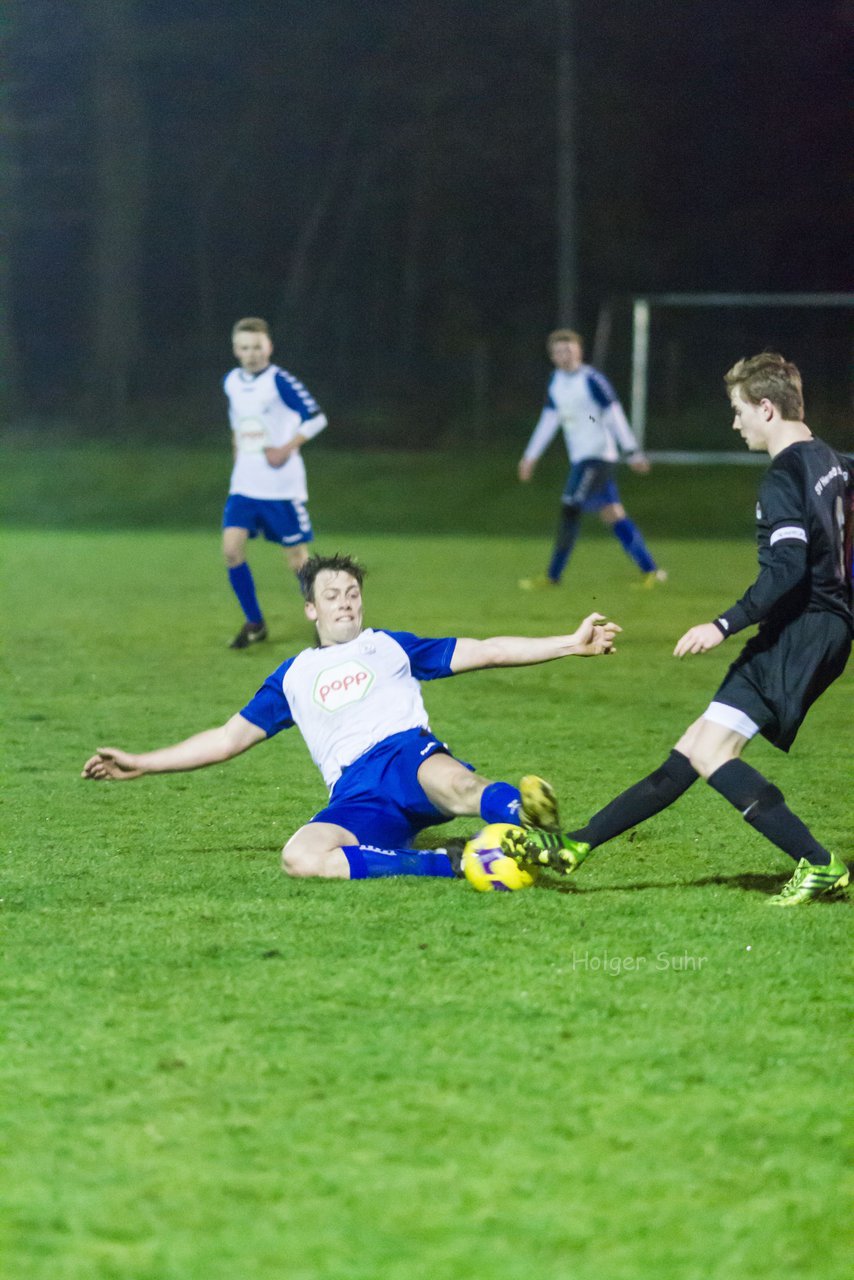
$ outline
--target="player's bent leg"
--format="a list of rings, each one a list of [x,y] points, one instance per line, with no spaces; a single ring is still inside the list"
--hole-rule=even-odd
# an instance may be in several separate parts
[[[358,845],[358,839],[343,827],[327,823],[308,823],[293,834],[282,850],[282,870],[289,876],[299,878],[312,877],[350,879],[350,866],[343,847]]]
[[[368,879],[404,876],[451,878],[461,875],[461,853],[465,842],[457,838],[449,840],[440,848],[426,850],[383,848],[376,844],[361,843],[352,832],[334,823],[312,822],[299,829],[286,844],[282,853],[282,866],[285,873],[296,878]]]
[[[721,766],[731,760],[737,759],[749,741],[758,731],[758,727],[737,711],[732,717],[721,717],[729,719],[729,723],[714,722],[706,712],[688,728],[677,743],[675,749],[688,759],[697,774],[707,780]]]
[[[554,830],[559,829],[558,807],[554,790],[547,781],[535,775],[526,775],[518,789],[504,781],[492,782],[476,773],[449,754],[436,752],[420,765],[417,775],[419,784],[432,804],[447,816],[479,816],[486,824],[503,823]]]
[[[309,553],[307,543],[300,543],[294,546],[283,547],[283,551],[287,565],[296,575],[309,559]]]
[[[417,772],[418,783],[431,803],[447,816],[483,816],[481,810],[481,799],[488,788],[503,785],[490,783],[487,779],[469,769],[454,757],[444,752],[436,752],[423,761]],[[486,819],[490,821],[514,821],[515,817],[508,819],[503,809],[502,816]],[[509,789],[514,792],[517,803],[516,814],[518,814],[519,796],[515,789]]]

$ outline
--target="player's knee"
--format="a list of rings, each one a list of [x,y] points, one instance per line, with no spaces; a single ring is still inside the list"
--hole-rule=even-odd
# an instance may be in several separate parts
[[[243,563],[245,558],[242,550],[238,551],[232,550],[228,548],[223,548],[223,556],[225,564],[228,569],[233,569],[238,567]]]
[[[737,751],[717,746],[711,747],[704,745],[701,740],[685,753],[688,757],[691,765],[705,781],[719,768],[731,760],[736,759],[738,755]]]
[[[660,767],[649,776],[650,783],[655,793],[668,804],[675,800],[697,780],[698,772],[686,754],[674,750]]]
[[[284,548],[286,560],[290,569],[297,573],[307,561],[309,557],[305,544],[298,544],[296,547]]]
[[[462,768],[446,782],[445,793],[442,797],[442,807],[446,808],[452,813],[459,816],[479,813],[480,799],[487,782],[468,770]]]
[[[295,839],[285,845],[282,851],[281,866],[284,874],[293,878],[306,878],[321,875],[321,859],[317,853]]]
[[[474,814],[479,812],[481,796],[487,784],[483,778],[466,771],[460,777],[455,780],[455,790],[459,806],[458,811],[462,814]]]

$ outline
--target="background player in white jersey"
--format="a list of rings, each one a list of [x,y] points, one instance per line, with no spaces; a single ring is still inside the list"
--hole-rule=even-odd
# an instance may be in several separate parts
[[[516,854],[574,871],[589,851],[671,805],[700,777],[737,809],[750,825],[798,863],[793,876],[770,903],[783,907],[798,906],[849,883],[846,863],[823,847],[787,805],[780,790],[739,757],[758,732],[783,751],[788,751],[810,706],[844,670],[852,645],[851,506],[854,489],[852,461],[813,436],[805,421],[799,369],[776,353],[766,352],[735,364],[724,377],[734,415],[733,425],[752,451],[766,450],[773,460],[760,486],[757,509],[758,577],[742,598],[713,621],[691,627],[676,643],[675,657],[707,652],[741,629],[758,622],[759,628],[734,661],[705,712],[685,731],[661,766],[596,813],[584,827],[568,834],[569,852],[560,850],[561,836],[543,837],[546,845],[538,851],[539,834],[518,832]]]
[[[490,782],[450,754],[448,747],[431,733],[418,682],[485,668],[532,665],[563,657],[609,654],[619,627],[593,613],[571,635],[537,638],[520,637],[427,639],[407,633],[362,628],[362,567],[347,556],[314,557],[304,566],[301,575],[307,617],[316,624],[319,644],[280,664],[246,706],[224,724],[171,746],[138,755],[105,746],[86,762],[82,776],[96,780],[127,780],[147,774],[188,770],[227,760],[287,728],[297,725],[329,789],[329,804],[292,836],[283,849],[283,869],[291,875],[358,879],[394,875],[451,876],[459,870],[448,850],[414,850],[408,847],[417,831],[457,816],[477,815],[485,822],[520,822],[558,829],[557,807],[549,784],[533,776],[523,779],[519,789],[505,782]]]
[[[547,350],[556,369],[548,384],[545,405],[518,466],[519,479],[525,483],[532,478],[536,464],[558,431],[562,427],[571,466],[561,498],[561,508],[556,538],[546,575],[522,579],[519,586],[527,590],[552,587],[559,582],[576,543],[583,512],[596,512],[640,570],[648,587],[666,579],[666,573],[657,566],[640,531],[624,510],[614,478],[614,466],[620,456],[625,455],[631,468],[640,473],[649,472],[649,462],[642,453],[616,394],[605,376],[583,361],[583,339],[576,331],[560,328],[547,337]]]
[[[233,350],[240,365],[223,380],[233,437],[234,463],[223,518],[223,550],[230,583],[244,613],[245,623],[229,647],[239,649],[267,638],[267,630],[245,554],[247,540],[262,532],[265,538],[282,546],[288,566],[297,574],[308,558],[306,544],[314,538],[307,508],[306,474],[300,451],[302,446],[326,427],[328,421],[307,389],[291,374],[270,362],[273,348],[267,323],[262,318],[248,317],[237,322],[232,330]]]

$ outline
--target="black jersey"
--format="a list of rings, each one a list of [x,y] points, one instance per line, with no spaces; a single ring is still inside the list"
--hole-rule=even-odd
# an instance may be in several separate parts
[[[850,552],[847,515],[854,483],[852,460],[828,447],[823,441],[815,438],[788,446],[774,458],[760,486],[756,515],[759,567],[759,577],[740,600],[716,621],[727,635],[755,622],[778,629],[806,611],[828,612],[842,617],[854,631],[850,568],[846,562]]]

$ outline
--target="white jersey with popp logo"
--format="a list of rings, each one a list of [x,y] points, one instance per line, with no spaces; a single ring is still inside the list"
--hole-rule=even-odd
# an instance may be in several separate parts
[[[411,729],[429,727],[419,682],[452,675],[450,664],[456,644],[455,638],[429,639],[402,632],[366,629],[356,639],[344,644],[304,650],[278,667],[240,713],[270,736],[296,724],[330,792],[345,768],[390,736]]]
[[[229,414],[235,449],[235,458],[229,492],[256,499],[305,502],[307,497],[305,468],[298,449],[279,468],[269,464],[264,453],[269,446],[279,447],[290,442],[299,433],[309,440],[327,425],[327,419],[314,399],[302,383],[286,371],[272,364],[257,374],[249,374],[238,368],[231,371],[224,380],[224,389],[229,401]]]

